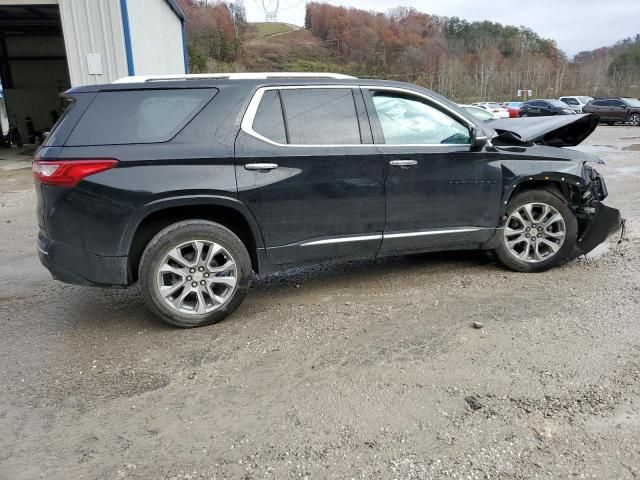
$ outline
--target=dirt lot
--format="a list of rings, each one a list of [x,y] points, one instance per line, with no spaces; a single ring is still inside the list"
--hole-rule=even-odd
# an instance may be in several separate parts
[[[0,479],[140,478],[149,479],[226,478],[363,478],[367,479],[478,478],[636,478],[640,470],[640,127],[600,127],[583,148],[600,153],[609,163],[603,168],[611,194],[608,204],[620,208],[629,220],[628,240],[617,246],[615,238],[590,259],[580,259],[548,273],[527,275],[505,271],[481,253],[412,256],[299,270],[255,279],[251,294],[236,314],[219,325],[195,330],[175,330],[155,321],[140,301],[136,287],[126,291],[75,287],[52,281],[35,255],[34,197],[29,170],[0,160]],[[484,329],[471,328],[473,321],[483,322]]]

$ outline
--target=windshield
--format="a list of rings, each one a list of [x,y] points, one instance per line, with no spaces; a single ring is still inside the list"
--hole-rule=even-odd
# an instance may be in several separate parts
[[[588,96],[581,96],[577,98],[584,104],[586,104],[593,100],[593,98]]]
[[[504,108],[501,104],[494,102],[493,102],[486,103],[487,106],[493,109],[499,109]]]
[[[633,108],[640,108],[640,101],[636,99],[630,98],[624,98],[625,103],[627,103],[627,105]]]
[[[568,105],[566,103],[559,100],[548,100],[549,103],[556,107],[568,107]]]
[[[485,122],[491,120],[495,118],[491,113],[481,108],[472,106],[464,107],[463,108],[472,115],[479,120]]]

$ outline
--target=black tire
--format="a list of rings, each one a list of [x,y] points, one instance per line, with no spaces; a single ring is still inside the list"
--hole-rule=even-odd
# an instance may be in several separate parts
[[[628,121],[631,126],[640,126],[640,114],[636,113],[629,114]]]
[[[607,122],[606,123],[608,126],[612,126],[616,123],[614,122]]]
[[[248,291],[252,272],[250,256],[244,244],[232,231],[221,225],[210,221],[202,220],[188,220],[172,224],[155,235],[144,250],[140,263],[139,272],[139,279],[141,291],[147,306],[157,317],[169,324],[183,328],[199,327],[219,322],[231,314],[243,301]],[[222,246],[232,257],[236,266],[236,276],[237,280],[235,288],[224,303],[216,309],[207,313],[200,314],[192,313],[183,313],[169,306],[161,296],[157,280],[158,271],[165,256],[174,248],[179,245],[193,240],[200,240],[211,241]]]
[[[565,236],[564,241],[559,250],[547,259],[533,263],[518,259],[515,255],[510,252],[506,244],[506,238],[504,234],[500,234],[500,242],[495,251],[496,256],[503,265],[509,269],[521,272],[542,272],[563,264],[574,257],[578,226],[576,217],[564,198],[549,190],[540,189],[525,191],[513,197],[507,205],[506,214],[507,218],[522,206],[532,203],[540,203],[548,205],[556,209],[563,218],[565,226]]]

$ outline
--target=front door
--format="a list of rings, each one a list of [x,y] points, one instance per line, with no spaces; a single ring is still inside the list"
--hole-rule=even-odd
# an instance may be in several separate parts
[[[470,123],[458,113],[435,101],[421,95],[385,88],[365,90],[365,97],[371,120],[374,138],[384,161],[386,196],[386,222],[382,247],[382,253],[431,250],[477,246],[491,237],[499,223],[498,215],[502,192],[502,175],[496,152],[471,151]]]
[[[373,258],[379,249],[384,225],[384,183],[382,163],[373,144],[360,89],[349,86],[305,87],[284,86],[259,89],[247,110],[236,143],[236,170],[240,200],[249,206],[261,227],[268,259],[276,265],[329,259]]]

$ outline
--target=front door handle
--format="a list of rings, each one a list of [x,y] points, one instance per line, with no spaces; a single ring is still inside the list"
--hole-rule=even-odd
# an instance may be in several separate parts
[[[278,168],[278,165],[274,163],[251,163],[249,164],[245,164],[244,168],[246,169],[244,170],[263,171],[267,171],[272,170]]]
[[[417,165],[418,162],[416,160],[406,159],[404,160],[393,160],[388,163],[392,166],[398,166],[402,168],[408,168]]]

